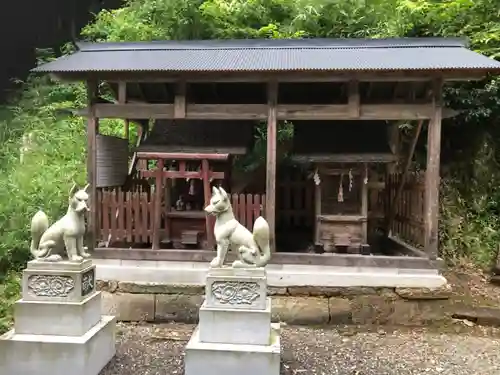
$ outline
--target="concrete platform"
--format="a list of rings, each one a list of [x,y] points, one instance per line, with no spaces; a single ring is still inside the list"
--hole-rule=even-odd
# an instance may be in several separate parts
[[[204,343],[200,342],[199,327],[196,328],[191,338],[186,347],[184,360],[185,366],[185,375],[279,375],[280,369],[280,356],[281,352],[279,332],[279,325],[273,324],[271,327],[270,341],[268,345],[245,345],[223,344]]]
[[[267,280],[267,286],[275,287],[312,286],[335,287],[394,287],[417,288],[437,288],[444,286],[447,282],[437,269],[409,269],[387,268],[319,266],[315,265],[271,265],[266,266]],[[110,280],[128,282],[205,286],[208,269],[208,264],[200,262],[144,261],[103,259],[96,259],[92,262],[97,266],[96,275],[98,280]]]
[[[0,375],[97,375],[101,370],[115,355],[115,329],[116,319],[112,316],[103,316],[100,321],[85,334],[81,336],[66,336],[17,334],[13,329],[0,337]]]

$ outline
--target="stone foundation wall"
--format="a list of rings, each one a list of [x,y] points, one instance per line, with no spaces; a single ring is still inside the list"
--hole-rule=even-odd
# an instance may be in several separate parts
[[[452,295],[452,288],[447,285],[439,289],[411,288],[381,288],[359,287],[332,288],[328,287],[296,287],[280,288],[268,287],[268,293],[272,299],[273,320],[293,324],[317,325],[324,324],[350,324],[363,325],[367,324],[410,325],[419,326],[445,323],[457,314],[457,309],[464,311],[463,307]],[[98,281],[98,287],[103,293],[103,312],[115,315],[122,321],[144,321],[153,322],[172,321],[190,323],[197,323],[198,312],[204,298],[204,287],[196,286],[145,284],[109,281]]]

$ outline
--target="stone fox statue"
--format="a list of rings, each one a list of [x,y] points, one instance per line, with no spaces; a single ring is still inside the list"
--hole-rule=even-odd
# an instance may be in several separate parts
[[[214,228],[214,232],[217,245],[217,256],[210,263],[210,267],[222,267],[228,250],[230,247],[238,252],[239,260],[234,261],[232,266],[240,268],[245,267],[263,267],[269,262],[271,254],[269,240],[269,226],[266,220],[262,217],[258,217],[255,221],[252,233],[237,221],[233,213],[229,197],[223,188],[219,188],[213,187],[210,203],[205,208],[206,213],[216,216],[216,220]]]
[[[61,261],[66,250],[68,260],[78,262],[91,256],[86,252],[87,248],[83,246],[83,241],[85,233],[85,213],[89,210],[87,204],[89,197],[87,191],[89,184],[79,191],[75,183],[69,193],[69,204],[67,212],[64,216],[49,227],[49,221],[47,215],[42,211],[38,211],[33,217],[31,223],[31,232],[32,238],[30,250],[32,255],[37,259],[44,259],[48,261]]]

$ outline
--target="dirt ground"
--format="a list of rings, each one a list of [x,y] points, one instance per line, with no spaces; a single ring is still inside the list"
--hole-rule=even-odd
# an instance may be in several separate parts
[[[332,375],[415,375],[419,374],[438,375],[498,375],[500,371],[500,332],[499,328],[471,327],[460,328],[461,334],[425,329],[397,329],[370,327],[336,327],[322,328],[300,327],[282,327],[282,364],[281,375],[311,374]],[[117,355],[99,375],[150,375],[183,374],[183,352],[194,326],[174,323],[158,325],[133,325],[119,324]],[[464,326],[463,322],[457,321],[457,325]]]
[[[492,375],[500,375],[500,327],[480,327],[470,321],[456,319],[452,325],[422,328],[400,327],[362,327],[358,326],[300,327],[283,326],[281,335],[282,357],[281,375],[313,374],[330,375]],[[183,351],[195,326],[172,323],[151,325],[143,324],[118,324],[117,355],[99,375],[144,375],[183,374]],[[465,264],[444,274],[453,288],[453,294],[470,305],[500,307],[500,287],[488,283],[488,276],[471,266]]]

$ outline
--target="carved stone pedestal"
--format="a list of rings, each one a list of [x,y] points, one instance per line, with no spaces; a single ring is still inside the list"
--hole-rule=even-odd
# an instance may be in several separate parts
[[[205,299],[199,314],[199,324],[186,347],[185,360],[185,375],[195,375],[199,374],[210,375],[279,375],[280,367],[280,348],[279,325],[271,324],[271,299],[267,297],[267,279],[265,270],[261,268],[235,269],[231,268],[219,268],[210,270],[207,276]]]
[[[112,316],[101,316],[101,294],[95,290],[95,267],[89,259],[80,263],[31,261],[23,272],[22,297],[14,306],[14,329],[0,337],[0,374],[33,375],[49,374],[54,375],[97,375],[115,354],[115,329],[116,319]]]

